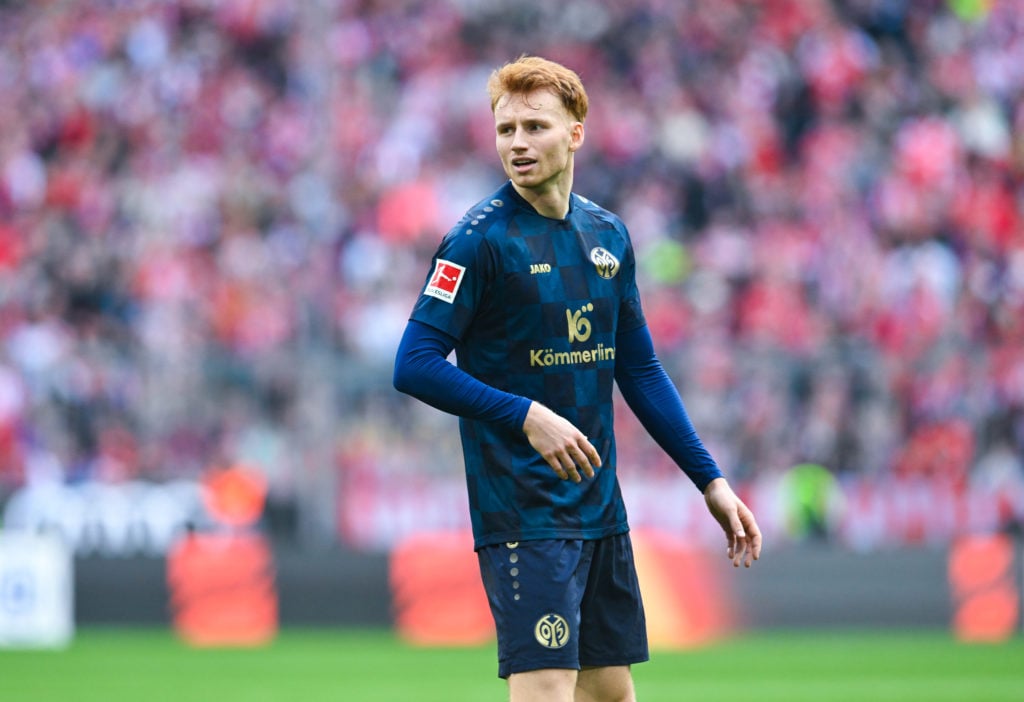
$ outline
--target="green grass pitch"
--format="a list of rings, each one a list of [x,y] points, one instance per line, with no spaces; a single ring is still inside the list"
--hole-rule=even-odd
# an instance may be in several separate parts
[[[79,632],[71,648],[63,651],[0,651],[0,700],[7,702],[267,702],[285,700],[308,702],[479,702],[507,700],[505,684],[496,677],[494,647],[443,649],[414,648],[383,631],[324,631],[284,630],[272,645],[263,648],[198,650],[186,647],[167,631],[86,629]],[[957,643],[946,633],[840,632],[793,633],[758,633],[684,652],[653,651],[652,661],[634,668],[640,702],[721,701],[938,702],[1021,702],[1024,698],[1024,639],[996,645]]]

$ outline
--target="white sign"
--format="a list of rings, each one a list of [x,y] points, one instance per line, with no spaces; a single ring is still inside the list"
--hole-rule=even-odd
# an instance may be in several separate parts
[[[69,645],[74,634],[72,556],[64,541],[59,536],[7,531],[0,533],[0,647],[60,648]]]

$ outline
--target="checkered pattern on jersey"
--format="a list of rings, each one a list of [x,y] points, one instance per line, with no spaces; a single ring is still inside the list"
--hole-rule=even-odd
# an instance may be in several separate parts
[[[438,269],[463,270],[452,300],[421,294],[411,317],[458,338],[456,353],[459,367],[489,385],[539,401],[576,424],[599,450],[604,464],[594,479],[578,484],[560,480],[527,442],[521,430],[468,419],[461,422],[471,514],[477,545],[541,538],[597,538],[626,530],[626,516],[615,474],[612,397],[616,334],[644,324],[635,282],[635,264],[627,231],[615,216],[574,195],[569,215],[562,221],[539,216],[508,184],[470,210],[439,246],[425,290]]]

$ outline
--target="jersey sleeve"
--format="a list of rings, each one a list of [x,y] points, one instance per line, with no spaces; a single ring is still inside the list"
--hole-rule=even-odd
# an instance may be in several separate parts
[[[631,331],[646,325],[636,280],[636,262],[632,243],[625,226],[619,223],[619,228],[626,240],[626,249],[622,264],[622,271],[624,288],[620,304],[618,331],[623,332]]]
[[[615,378],[621,392],[628,405],[654,440],[690,478],[698,489],[702,492],[711,481],[723,474],[697,434],[677,390],[656,356],[648,329],[644,326],[627,332],[620,332],[616,339],[617,350]]]
[[[463,226],[456,226],[444,239],[433,257],[430,271],[411,314],[411,319],[435,328],[460,341],[474,318],[495,275],[496,262],[490,247],[481,233],[468,233]]]
[[[462,417],[491,422],[512,428],[521,428],[531,404],[529,399],[498,390],[477,380],[447,361],[447,356],[455,346],[455,340],[436,329],[411,319],[404,333],[396,355],[393,382],[395,388],[443,411]]]

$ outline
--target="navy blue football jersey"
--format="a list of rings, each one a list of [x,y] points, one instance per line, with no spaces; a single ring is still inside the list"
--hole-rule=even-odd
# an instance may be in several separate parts
[[[593,539],[628,531],[626,513],[617,480],[613,426],[613,389],[617,333],[637,328],[645,324],[635,280],[635,260],[628,232],[619,218],[576,194],[571,195],[569,212],[563,221],[540,216],[508,183],[488,198],[475,205],[443,239],[411,318],[455,337],[457,367],[495,388],[539,401],[577,426],[599,451],[603,464],[594,477],[579,484],[560,479],[529,443],[521,429],[461,417],[460,424],[472,524],[476,546],[535,539]]]

